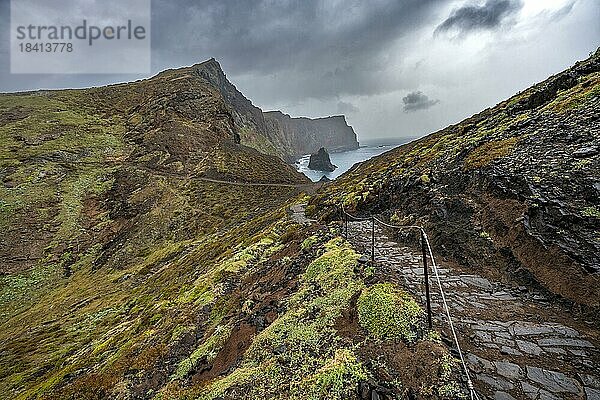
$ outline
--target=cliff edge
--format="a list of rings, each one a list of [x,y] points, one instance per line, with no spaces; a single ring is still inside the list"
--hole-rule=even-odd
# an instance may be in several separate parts
[[[325,117],[313,119],[304,117],[294,118],[279,111],[264,112],[243,95],[227,78],[220,65],[214,58],[204,62],[190,67],[191,71],[211,85],[218,89],[231,111],[242,144],[256,149],[265,154],[276,155],[289,162],[303,155],[315,152],[322,146],[334,151],[352,150],[358,148],[358,141],[353,128],[348,125],[343,115]]]

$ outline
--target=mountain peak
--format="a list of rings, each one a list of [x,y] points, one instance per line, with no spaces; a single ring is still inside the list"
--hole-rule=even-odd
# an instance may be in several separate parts
[[[193,65],[192,68],[200,68],[198,67],[209,68],[217,69],[221,71],[222,71],[222,68],[219,62],[213,57],[207,60]]]

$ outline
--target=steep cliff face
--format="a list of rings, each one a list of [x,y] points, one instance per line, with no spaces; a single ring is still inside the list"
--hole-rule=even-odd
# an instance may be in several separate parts
[[[293,118],[279,111],[264,112],[265,119],[267,123],[267,134],[273,141],[282,140],[285,145],[293,149],[296,155],[302,155],[316,152],[319,148],[324,147],[331,151],[352,150],[358,148],[359,144],[355,133],[352,127],[348,125],[343,115],[313,119],[307,118]]]
[[[190,68],[194,75],[198,76],[214,87],[220,92],[232,115],[239,135],[242,143],[265,153],[275,155],[282,156],[287,153],[284,148],[277,148],[265,138],[266,129],[265,120],[261,109],[253,105],[251,101],[244,96],[227,78],[218,62],[214,58],[205,62],[195,65]]]
[[[229,107],[241,139],[241,143],[267,154],[276,155],[287,161],[291,161],[299,156],[315,152],[322,146],[334,151],[356,149],[358,144],[355,132],[347,123],[343,115],[313,119],[307,118],[293,118],[279,111],[264,112],[243,95],[228,79],[215,59],[210,60],[190,67],[191,71],[219,90],[226,103]]]
[[[338,179],[312,201],[317,214],[333,216],[341,202],[357,211],[381,213],[401,224],[420,224],[430,230],[437,251],[460,264],[481,272],[522,284],[535,284],[574,302],[599,309],[600,244],[598,238],[600,213],[600,50],[595,55],[499,104],[461,122],[363,163]]]

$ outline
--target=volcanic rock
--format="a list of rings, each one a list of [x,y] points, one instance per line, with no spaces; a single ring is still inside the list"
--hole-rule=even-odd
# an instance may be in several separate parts
[[[321,147],[317,153],[311,154],[308,168],[312,170],[321,171],[333,172],[337,167],[331,163],[330,159],[329,154],[325,148]]]

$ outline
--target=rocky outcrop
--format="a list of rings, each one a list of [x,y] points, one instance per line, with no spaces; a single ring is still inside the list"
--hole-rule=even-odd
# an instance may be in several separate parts
[[[334,151],[357,149],[358,144],[355,132],[347,123],[343,115],[313,119],[307,118],[293,118],[279,111],[264,112],[243,95],[227,78],[220,65],[214,58],[191,67],[193,74],[199,76],[219,91],[231,111],[242,144],[256,149],[266,154],[276,155],[290,162],[300,156],[315,152],[322,146]]]
[[[219,63],[213,57],[209,60],[191,67],[193,72],[218,90],[229,107],[236,126],[247,143],[250,133],[259,134],[264,134],[266,128],[262,110],[254,105],[228,80]]]
[[[330,159],[329,154],[325,148],[321,147],[317,152],[310,155],[310,158],[308,168],[312,170],[329,172],[333,172],[338,166],[333,165]]]

